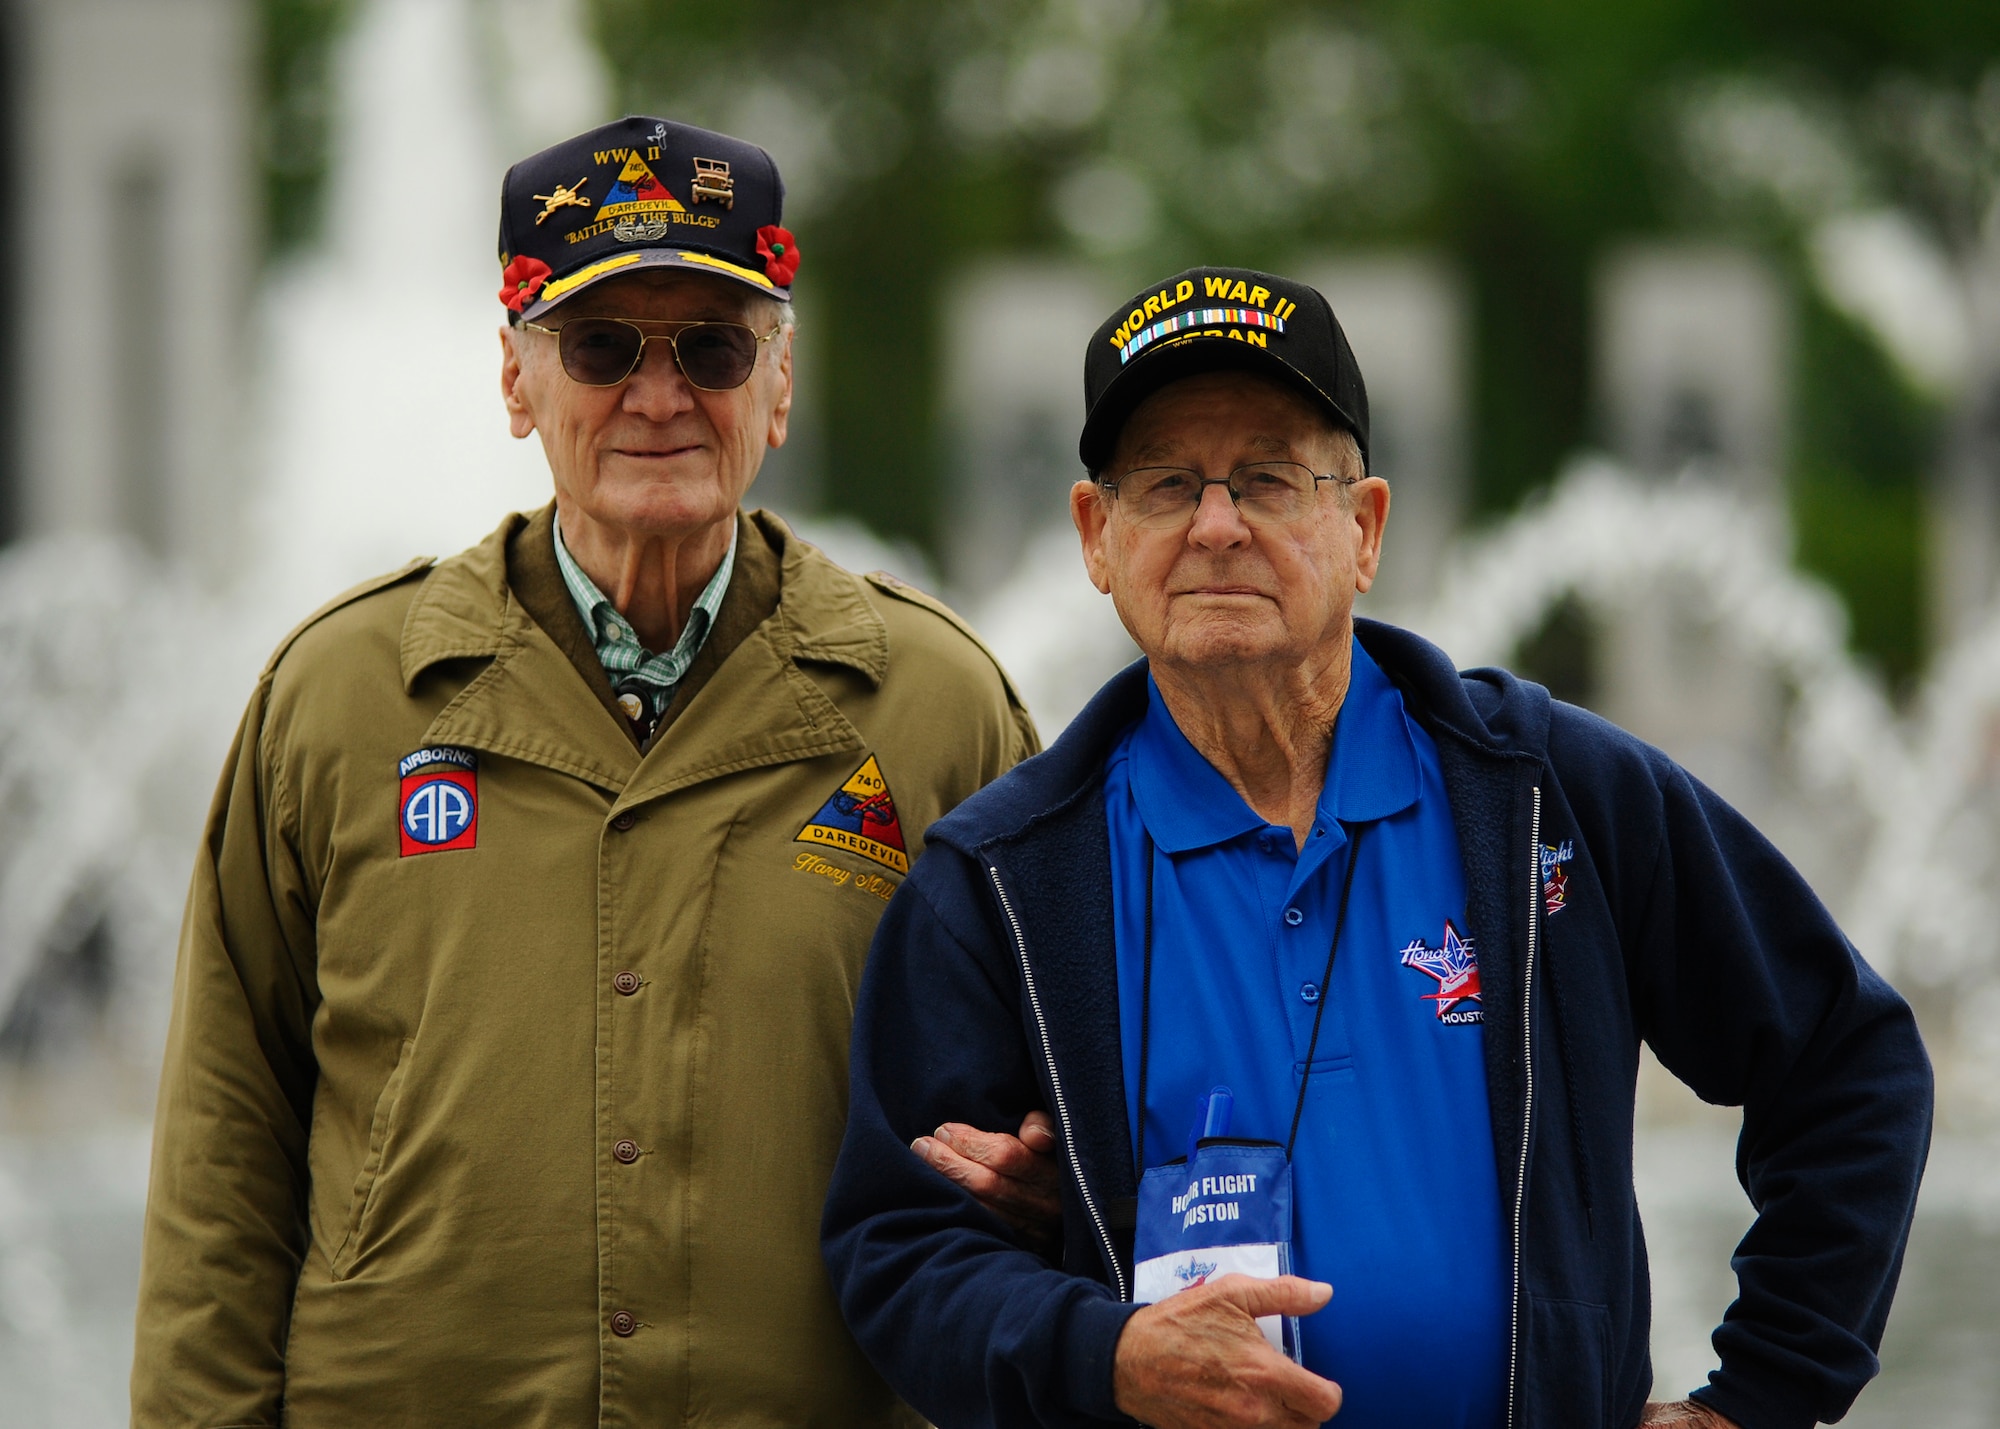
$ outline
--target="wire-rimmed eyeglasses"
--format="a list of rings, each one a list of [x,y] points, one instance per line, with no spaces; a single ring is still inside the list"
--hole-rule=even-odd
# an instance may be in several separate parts
[[[1363,479],[1359,476],[1321,475],[1300,462],[1264,461],[1235,466],[1226,478],[1208,478],[1188,467],[1150,466],[1132,469],[1114,480],[1101,478],[1099,485],[1117,498],[1119,506],[1129,524],[1142,529],[1167,529],[1191,522],[1209,485],[1223,485],[1246,524],[1281,526],[1302,519],[1314,504],[1319,483],[1332,481],[1346,487]]]

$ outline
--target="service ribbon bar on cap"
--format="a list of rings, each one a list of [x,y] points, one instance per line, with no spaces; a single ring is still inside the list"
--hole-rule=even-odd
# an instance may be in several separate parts
[[[1284,320],[1256,309],[1236,308],[1210,308],[1178,314],[1155,323],[1132,336],[1119,352],[1121,365],[1128,362],[1150,343],[1161,337],[1183,330],[1219,324],[1243,325],[1271,330],[1283,334]]]

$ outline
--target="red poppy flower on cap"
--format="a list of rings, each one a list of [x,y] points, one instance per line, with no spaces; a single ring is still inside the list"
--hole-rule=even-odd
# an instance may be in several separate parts
[[[503,304],[516,313],[522,312],[534,298],[553,271],[548,264],[529,256],[519,254],[503,270],[503,283],[498,295]]]
[[[790,287],[799,265],[800,257],[796,241],[788,229],[775,225],[766,225],[758,230],[756,248],[758,255],[764,259],[766,275],[775,284],[781,287]]]

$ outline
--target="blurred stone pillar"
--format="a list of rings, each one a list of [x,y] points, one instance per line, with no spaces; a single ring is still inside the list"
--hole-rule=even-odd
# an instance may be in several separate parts
[[[1753,254],[1725,246],[1634,247],[1612,255],[1600,271],[1597,293],[1597,376],[1603,426],[1617,455],[1647,478],[1718,482],[1742,497],[1777,540],[1784,540],[1784,472],[1791,342],[1789,311],[1781,284],[1767,264]],[[1781,692],[1773,671],[1757,668],[1730,648],[1721,630],[1699,624],[1665,600],[1642,599],[1601,615],[1596,706],[1606,717],[1662,747],[1747,812],[1769,808],[1782,711]]]
[[[22,534],[79,528],[126,532],[157,552],[215,574],[241,537],[240,407],[248,313],[259,280],[251,142],[254,14],[246,0],[21,0],[14,9],[20,110],[12,219],[22,267],[13,275]],[[384,204],[421,203],[421,195],[384,195]]]
[[[974,597],[998,584],[1016,567],[1036,532],[1068,521],[1067,490],[1084,473],[1076,453],[1083,415],[1082,374],[1084,347],[1114,300],[1087,268],[1058,263],[1010,263],[973,270],[950,284],[944,351],[949,461],[944,537],[948,576],[955,590]]]
[[[1744,250],[1712,245],[1650,245],[1622,250],[1606,260],[1598,280],[1597,345],[1599,387],[1608,437],[1617,454],[1647,474],[1665,477],[1688,471],[1723,482],[1752,500],[1782,504],[1791,340],[1788,306],[1779,281],[1766,262]]]
[[[1376,606],[1392,618],[1395,609],[1421,606],[1429,595],[1433,576],[1463,518],[1465,501],[1467,377],[1467,295],[1458,274],[1438,258],[1413,253],[1323,257],[1297,266],[1299,277],[1326,295],[1354,351],[1369,394],[1372,474],[1387,478],[1392,490],[1391,519],[1381,576],[1365,601],[1363,613]]]
[[[1970,324],[1970,364],[1948,430],[1942,468],[1930,500],[1930,621],[1935,644],[1941,649],[1970,634],[2000,598],[2000,202],[1988,218],[1986,239],[1965,268],[1965,288]]]

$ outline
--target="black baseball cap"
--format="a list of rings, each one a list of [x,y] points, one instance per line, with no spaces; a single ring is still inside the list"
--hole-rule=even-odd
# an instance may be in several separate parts
[[[761,147],[723,134],[648,116],[631,116],[563,141],[513,165],[503,180],[499,237],[502,287],[499,295],[513,322],[537,318],[553,304],[607,278],[649,267],[665,266],[720,276],[786,302],[800,259],[795,239],[782,225],[784,185],[775,163]]]
[[[1356,438],[1365,467],[1369,452],[1367,395],[1355,357],[1326,298],[1313,288],[1272,274],[1237,268],[1193,268],[1139,292],[1103,323],[1089,342],[1084,372],[1087,415],[1078,447],[1082,463],[1094,474],[1106,467],[1124,423],[1149,394],[1180,378],[1217,370],[1245,370],[1269,376],[1295,389]]]

